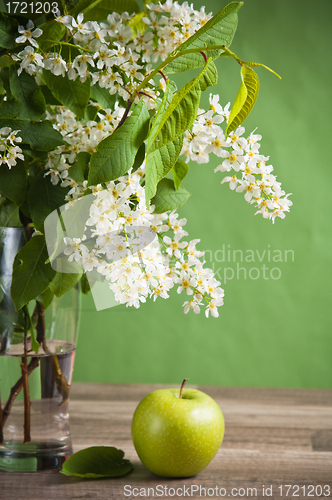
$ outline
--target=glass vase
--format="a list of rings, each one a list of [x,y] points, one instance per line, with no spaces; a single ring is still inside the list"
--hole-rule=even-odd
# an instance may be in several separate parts
[[[50,304],[44,309],[40,302],[34,301],[29,302],[27,313],[21,310],[16,312],[10,294],[13,264],[16,253],[21,248],[25,241],[24,231],[19,228],[0,228],[0,455],[0,470],[15,471],[34,471],[59,467],[72,452],[68,412],[69,394],[74,364],[79,308],[79,291],[78,286],[59,298],[54,296]],[[29,328],[36,328],[36,322],[42,325],[42,338],[37,338],[40,342],[38,354],[34,352]],[[27,316],[31,318],[31,322],[27,326]]]

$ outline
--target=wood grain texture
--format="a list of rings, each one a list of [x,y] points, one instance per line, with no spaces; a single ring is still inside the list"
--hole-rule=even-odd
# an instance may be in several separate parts
[[[322,497],[331,498],[332,484],[332,391],[324,390],[197,387],[210,395],[218,402],[225,416],[226,429],[224,441],[216,457],[206,469],[193,478],[181,479],[171,479],[159,478],[151,473],[140,463],[133,446],[130,432],[132,415],[139,401],[151,391],[166,386],[160,385],[119,385],[74,383],[71,391],[70,420],[74,451],[93,445],[115,446],[124,450],[125,456],[134,463],[134,470],[126,476],[119,478],[94,480],[84,480],[64,476],[57,471],[33,473],[10,473],[0,472],[0,500],[48,500],[93,499],[99,500],[145,498],[220,498],[223,493],[228,498],[285,498],[318,498],[320,491],[311,490],[318,485],[326,486]],[[280,485],[292,485],[287,496],[285,486],[280,496]],[[302,487],[298,491],[296,485]]]

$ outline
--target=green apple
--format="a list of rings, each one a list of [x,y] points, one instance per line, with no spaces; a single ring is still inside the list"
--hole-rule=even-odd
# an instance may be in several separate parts
[[[155,474],[164,477],[190,477],[201,471],[209,464],[216,454],[222,442],[224,434],[224,418],[219,406],[210,396],[198,390],[188,388],[183,389],[186,378],[182,384],[181,388],[173,388],[157,390],[150,393],[140,402],[135,411],[132,423],[132,437],[137,454],[144,465]]]

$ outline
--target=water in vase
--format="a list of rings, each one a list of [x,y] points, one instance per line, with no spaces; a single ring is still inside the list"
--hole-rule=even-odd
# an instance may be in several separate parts
[[[69,424],[68,404],[69,400],[69,391],[73,371],[75,352],[75,347],[72,343],[56,340],[47,340],[47,345],[39,347],[38,356],[29,348],[27,359],[29,396],[31,404],[30,408],[29,441],[24,443],[24,424],[26,426],[22,369],[22,355],[24,351],[23,344],[12,344],[5,355],[0,355],[0,391],[2,414],[2,432],[0,448],[0,470],[38,470],[59,466],[72,451]]]

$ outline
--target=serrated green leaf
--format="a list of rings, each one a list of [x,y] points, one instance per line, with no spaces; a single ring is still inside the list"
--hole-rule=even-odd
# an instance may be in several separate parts
[[[13,268],[13,275],[11,287],[11,294],[16,310],[20,309],[31,300],[33,300],[45,291],[49,284],[55,276],[55,272],[50,265],[45,263],[48,258],[45,239],[43,235],[37,235],[32,237],[26,245],[19,251],[15,257]]]
[[[133,469],[133,466],[129,460],[122,458],[125,456],[123,451],[113,447],[98,446],[94,446],[77,452],[72,455],[64,462],[62,470],[60,472],[69,476],[75,476],[85,478],[118,477],[126,474]]]
[[[17,29],[18,25],[17,21],[6,13],[0,12],[0,47],[7,49],[12,49],[15,45],[15,39],[18,35]]]
[[[172,171],[174,179],[174,183],[176,190],[178,190],[180,186],[182,181],[186,176],[188,172],[189,168],[189,167],[187,163],[180,160],[178,160],[172,168]]]
[[[90,93],[90,97],[95,101],[104,109],[109,109],[107,108],[113,109],[115,104],[116,98],[115,94],[113,95],[110,94],[109,89],[100,87],[98,83],[92,86],[91,85]]]
[[[25,199],[27,186],[27,177],[24,162],[20,160],[17,160],[17,164],[10,169],[9,170],[6,164],[0,165],[0,194],[5,197],[12,201],[17,205],[22,205]]]
[[[142,143],[145,139],[147,133],[149,120],[149,113],[142,99],[141,99],[123,125],[99,143],[96,152],[92,154],[90,162],[88,185],[95,185],[113,180],[125,174],[132,166],[137,152]]]
[[[44,232],[44,221],[49,214],[59,207],[65,204],[65,197],[69,189],[61,187],[60,184],[56,185],[52,185],[49,175],[45,177],[43,172],[40,172],[36,177],[28,192],[28,199],[29,211],[34,224],[39,231]]]
[[[24,118],[32,120],[39,120],[45,112],[46,106],[45,99],[41,90],[37,84],[35,78],[24,71],[18,76],[16,67],[11,65],[9,73],[11,94],[22,104],[19,113],[19,118]]]
[[[0,209],[0,238],[3,231],[5,227],[22,227],[22,224],[20,220],[19,213],[19,207],[15,203],[6,200],[5,202],[1,204]]]
[[[153,143],[149,137],[148,149],[148,153],[153,150],[161,147],[185,133],[191,126],[197,115],[201,94],[208,87],[216,84],[218,73],[215,65],[210,59],[199,74],[176,93],[167,107],[158,125],[157,133],[151,136]]]
[[[49,286],[50,291],[58,298],[71,290],[80,280],[82,276],[82,273],[63,273],[57,272],[54,278]]]
[[[241,85],[231,110],[226,130],[226,135],[234,130],[244,122],[254,105],[259,91],[259,82],[258,77],[254,70],[245,66],[241,66]]]
[[[92,154],[90,154],[86,152],[81,152],[77,155],[75,163],[68,169],[68,173],[69,177],[70,177],[76,181],[81,182],[88,179],[89,163],[91,155]]]
[[[182,187],[176,188],[172,179],[165,178],[160,181],[158,185],[156,194],[151,200],[151,205],[154,205],[155,207],[154,213],[163,213],[167,211],[177,209],[183,205],[191,195],[186,189]]]
[[[149,149],[156,138],[161,129],[165,113],[175,95],[177,89],[176,84],[172,80],[168,79],[166,85],[166,87],[162,101],[158,109],[157,113],[153,119],[151,123],[150,130],[148,138],[148,143],[147,148]]]
[[[158,182],[165,177],[177,160],[182,150],[184,134],[182,135],[162,147],[151,152],[147,158],[146,163],[146,182],[145,186],[147,205],[148,202],[156,193]]]
[[[207,48],[210,46],[219,46],[224,45],[228,47],[230,46],[237,28],[238,18],[237,14],[244,2],[231,2],[211,19],[203,26],[182,44],[177,49],[180,53],[185,50],[189,50],[201,48]],[[197,52],[180,56],[172,62],[163,70],[165,74],[177,73],[200,67],[206,63],[201,53]],[[204,50],[208,58],[216,59],[223,51],[221,48],[216,50]]]
[[[162,101],[157,113],[152,123],[148,139],[147,148],[146,165],[145,169],[146,173],[146,182],[145,187],[147,203],[155,195],[158,183],[162,178],[166,176],[176,161],[181,152],[183,141],[183,135],[158,149],[154,147],[154,142],[162,129],[163,119],[166,112],[175,95],[176,89],[176,84],[168,78],[166,89]]]
[[[63,36],[66,30],[64,25],[52,19],[48,22],[38,27],[43,31],[42,35],[38,39],[38,44],[40,48],[44,51],[46,51],[53,45],[52,42],[46,41],[44,40],[50,40],[56,42],[60,40]]]
[[[0,117],[0,128],[6,126],[10,127],[13,130],[20,130],[19,136],[22,138],[24,144],[29,144],[32,149],[43,151],[50,151],[61,145],[65,144],[64,140],[59,132],[53,128],[51,122],[47,120],[41,121],[40,122],[24,119],[9,119]]]
[[[146,197],[147,203],[155,195],[158,183],[171,169],[175,163],[181,151],[183,140],[183,135],[191,126],[197,115],[201,94],[207,87],[217,83],[217,71],[213,62],[209,59],[205,66],[201,71],[199,75],[186,84],[179,92],[175,93],[171,83],[168,83],[162,103],[151,128],[147,146],[146,163],[145,172],[146,170]]]
[[[79,80],[70,80],[67,74],[64,76],[56,76],[50,71],[44,70],[43,75],[46,84],[55,98],[63,105],[73,112],[80,118],[84,118],[84,114],[90,97],[90,79],[88,78],[83,83]]]

